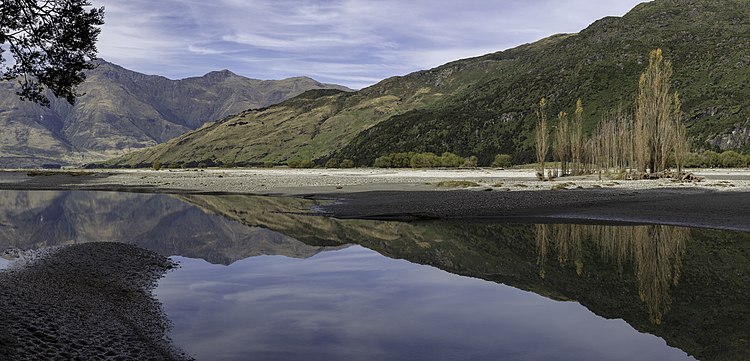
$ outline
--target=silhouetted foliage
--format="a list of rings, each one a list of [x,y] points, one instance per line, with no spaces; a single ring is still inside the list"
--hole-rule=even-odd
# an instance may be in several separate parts
[[[19,96],[25,100],[30,100],[49,107],[50,102],[44,92],[48,87],[55,96],[65,98],[69,103],[73,104],[77,95],[74,88],[86,79],[83,70],[94,68],[91,62],[96,56],[96,41],[100,31],[98,26],[103,24],[104,8],[90,8],[91,4],[89,0],[50,0],[46,1],[28,0],[3,0],[0,5],[0,78],[4,80],[18,80],[20,85]]]

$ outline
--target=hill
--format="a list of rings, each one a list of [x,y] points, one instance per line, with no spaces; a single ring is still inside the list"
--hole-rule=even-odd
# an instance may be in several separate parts
[[[73,107],[65,101],[53,99],[50,109],[28,102],[21,102],[14,93],[13,82],[0,82],[0,125],[4,130],[0,136],[0,167],[16,167],[39,166],[43,164],[74,164],[107,159],[124,151],[155,145],[197,128],[207,121],[224,117],[252,108],[261,108],[284,100],[310,89],[321,88],[347,89],[342,87],[319,83],[309,78],[302,77],[267,81],[245,78],[227,70],[212,72],[200,77],[172,80],[159,76],[141,74],[104,61],[98,61],[98,66],[87,73],[87,80],[77,89],[82,95]]]
[[[673,88],[681,94],[687,127],[695,148],[749,149],[750,145],[750,38],[745,35],[750,22],[750,0],[657,0],[638,5],[623,17],[608,17],[597,21],[579,33],[557,35],[515,48],[475,58],[460,60],[433,69],[387,79],[373,86],[354,93],[312,92],[267,108],[246,112],[211,123],[159,146],[133,153],[106,163],[111,166],[142,166],[158,160],[166,164],[226,164],[245,165],[266,162],[283,163],[295,159],[352,159],[358,165],[369,165],[380,155],[402,151],[454,152],[462,156],[477,155],[481,164],[488,164],[496,153],[511,153],[516,162],[532,160],[533,105],[546,96],[552,114],[562,111],[573,112],[576,98],[583,98],[585,129],[590,130],[609,112],[632,109],[639,77],[646,65],[650,49],[662,48],[675,69]]]

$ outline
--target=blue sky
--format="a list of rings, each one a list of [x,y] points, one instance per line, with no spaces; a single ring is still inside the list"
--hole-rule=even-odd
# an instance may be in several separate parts
[[[552,34],[578,32],[594,21],[605,16],[620,16],[644,0],[470,0],[458,1],[436,0],[308,0],[141,0],[115,1],[93,0],[94,5],[106,7],[105,22],[98,42],[99,56],[132,70],[176,79],[202,75],[213,70],[227,69],[244,76],[261,79],[276,79],[305,75],[320,81],[362,88],[388,77],[434,67],[450,61],[494,52],[537,40]]]

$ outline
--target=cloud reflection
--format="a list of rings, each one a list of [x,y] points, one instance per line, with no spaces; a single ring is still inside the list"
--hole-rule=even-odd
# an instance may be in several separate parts
[[[194,353],[199,359],[236,360],[252,358],[268,360],[304,358],[310,360],[352,359],[391,360],[429,359],[434,360],[556,359],[607,360],[627,359],[631,349],[637,348],[646,359],[677,360],[687,358],[682,351],[670,348],[659,338],[637,332],[621,320],[603,320],[576,303],[552,301],[535,294],[481,280],[454,275],[434,268],[386,258],[359,245],[344,250],[325,252],[305,260],[274,256],[259,256],[237,262],[227,267],[211,265],[203,261],[177,257],[182,266],[162,280],[156,292],[174,326],[172,338],[178,346]]]

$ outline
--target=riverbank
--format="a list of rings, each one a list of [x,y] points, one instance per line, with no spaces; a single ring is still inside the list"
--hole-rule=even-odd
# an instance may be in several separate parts
[[[473,169],[384,169],[366,168],[344,169],[314,169],[260,168],[256,169],[208,169],[150,170],[146,169],[130,170],[71,170],[67,171],[27,170],[0,171],[0,189],[35,190],[69,190],[73,189],[171,193],[212,193],[274,195],[339,194],[375,191],[416,191],[462,189],[477,191],[511,191],[582,189],[649,189],[672,188],[745,191],[750,191],[750,169],[697,169],[692,172],[705,179],[701,182],[677,183],[667,179],[635,181],[600,179],[595,175],[559,178],[554,181],[541,182],[536,179],[534,169],[511,169],[507,170],[487,168]],[[463,183],[464,187],[453,185],[453,181]]]
[[[277,169],[140,170],[52,171],[8,171],[0,173],[0,189],[37,190],[94,190],[186,194],[245,194],[301,197],[334,201],[315,208],[325,215],[340,218],[356,218],[402,220],[437,219],[490,219],[508,221],[533,221],[657,223],[750,231],[750,169],[715,169],[693,170],[704,181],[686,183],[658,180],[633,181],[601,179],[596,176],[568,177],[549,182],[536,181],[533,170],[472,169],[468,170],[316,169]],[[452,185],[458,183],[473,185],[462,189]]]

